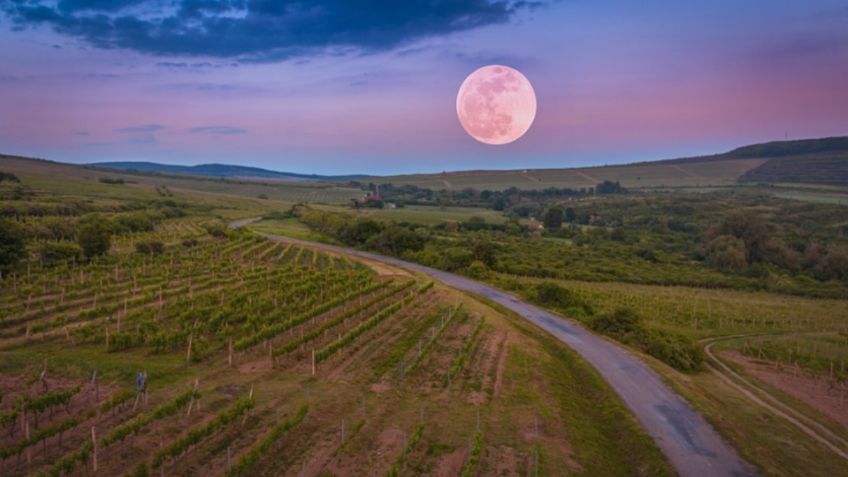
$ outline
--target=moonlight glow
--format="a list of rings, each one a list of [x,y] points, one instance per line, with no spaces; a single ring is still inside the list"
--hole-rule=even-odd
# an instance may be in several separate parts
[[[469,135],[486,144],[499,145],[510,143],[521,137],[530,127],[536,114],[536,98],[532,85],[522,73],[510,67],[499,65],[489,65],[478,69],[468,76],[462,84],[457,95],[456,106],[460,122]]]

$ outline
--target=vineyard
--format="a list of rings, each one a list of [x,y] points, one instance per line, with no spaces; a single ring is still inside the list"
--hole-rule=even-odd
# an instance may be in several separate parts
[[[518,331],[496,312],[420,277],[398,270],[375,269],[347,258],[234,230],[219,238],[207,233],[207,219],[193,217],[164,220],[154,230],[117,236],[111,254],[86,260],[47,264],[35,262],[3,276],[0,299],[0,472],[4,475],[360,475],[366,469],[387,475],[487,475],[498,470],[521,476],[538,466],[539,447],[545,448],[548,469],[600,466],[596,452],[575,444],[575,455],[561,456],[555,449],[565,443],[566,430],[561,422],[534,436],[522,431],[529,414],[587,412],[588,400],[582,409],[560,409],[556,392],[549,398],[508,383],[505,374],[547,358],[554,348],[507,367],[507,353],[518,343],[542,339],[529,330]],[[632,419],[602,424],[604,452],[628,446],[654,470],[667,468],[655,448],[644,444]],[[578,365],[569,379],[588,379],[594,392],[610,393]],[[543,381],[551,380],[563,364],[544,365]],[[162,242],[162,250],[139,250],[136,243]],[[499,458],[500,450],[509,448],[514,457],[506,468]],[[506,408],[523,417],[507,422]],[[620,442],[613,438],[623,432],[630,437]]]

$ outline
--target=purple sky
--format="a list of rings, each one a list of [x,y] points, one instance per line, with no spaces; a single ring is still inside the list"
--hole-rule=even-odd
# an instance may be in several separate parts
[[[227,11],[206,0],[98,0],[0,1],[0,152],[75,162],[142,160],[182,164],[220,162],[307,173],[394,173],[486,168],[564,167],[636,161],[717,152],[748,143],[780,139],[848,134],[848,1],[721,0],[686,2],[648,1],[561,1],[528,6],[527,2],[475,0],[428,8],[428,0],[389,3],[404,6],[356,8],[361,4],[386,5],[378,0],[293,2],[284,7],[257,0],[231,0]],[[469,137],[458,123],[454,102],[459,85],[470,72],[492,62],[520,69],[534,85],[539,105],[535,123],[524,137],[506,146],[487,146]]]

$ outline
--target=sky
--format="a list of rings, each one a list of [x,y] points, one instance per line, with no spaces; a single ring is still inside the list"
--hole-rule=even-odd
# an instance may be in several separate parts
[[[150,161],[177,164],[224,163],[256,166],[282,171],[323,174],[436,172],[453,170],[567,167],[621,163],[714,153],[755,142],[848,134],[848,0],[693,0],[689,2],[580,0],[312,0],[0,0],[0,152],[69,162]],[[495,147],[475,141],[459,125],[455,104],[458,87],[472,71],[487,64],[508,65],[521,71],[535,87],[538,109],[532,128],[516,142]]]

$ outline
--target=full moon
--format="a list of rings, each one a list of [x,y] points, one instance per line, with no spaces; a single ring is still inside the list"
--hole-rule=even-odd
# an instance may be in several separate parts
[[[528,79],[520,72],[508,66],[496,65],[489,65],[477,69],[464,80],[457,95],[456,108],[460,123],[469,135],[481,142],[493,145],[501,145],[513,142],[527,132],[534,120],[536,111],[536,99],[534,90]]]

